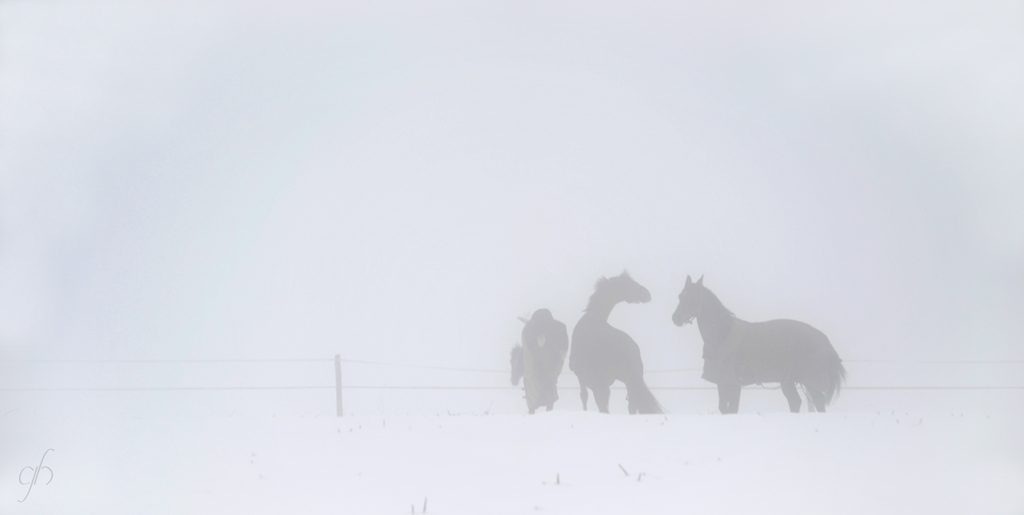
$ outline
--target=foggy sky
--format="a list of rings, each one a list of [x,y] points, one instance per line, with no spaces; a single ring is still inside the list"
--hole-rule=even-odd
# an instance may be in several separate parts
[[[254,2],[176,5],[13,1],[0,3],[0,341],[6,351],[53,357],[133,359],[327,357],[501,369],[522,328],[517,318],[545,306],[572,330],[598,277],[628,271],[654,296],[650,305],[620,305],[610,319],[638,340],[648,369],[700,365],[700,339],[694,327],[676,328],[669,319],[687,275],[699,276],[737,316],[750,321],[793,317],[822,329],[846,359],[1024,359],[1024,7],[1018,2],[863,4],[818,7],[801,2],[753,6],[738,2],[682,5],[561,2],[320,4]],[[967,370],[982,380],[1017,377],[1011,370]]]

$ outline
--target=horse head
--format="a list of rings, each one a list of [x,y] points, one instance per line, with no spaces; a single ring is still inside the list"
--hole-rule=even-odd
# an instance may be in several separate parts
[[[517,385],[524,374],[524,368],[523,349],[521,345],[516,345],[511,351],[510,364],[511,362],[511,383],[513,386]]]
[[[625,270],[618,276],[607,278],[601,278],[595,287],[595,294],[600,294],[603,298],[612,299],[616,302],[639,303],[645,303],[651,301],[651,294],[646,288],[638,283]]]
[[[679,296],[679,303],[672,317],[673,322],[678,326],[690,323],[700,314],[703,303],[704,294],[703,279],[703,275],[694,283],[688,274],[684,288]]]

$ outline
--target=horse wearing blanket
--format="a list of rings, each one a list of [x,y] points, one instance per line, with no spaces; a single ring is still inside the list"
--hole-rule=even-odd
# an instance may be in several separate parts
[[[737,413],[741,386],[746,385],[779,382],[792,412],[799,412],[802,403],[794,384],[802,384],[814,409],[824,413],[825,407],[838,392],[845,377],[845,369],[840,358],[828,339],[822,332],[805,323],[791,320],[775,320],[753,323],[737,319],[708,288],[702,285],[703,276],[695,283],[688,277],[672,319],[678,327],[696,320],[704,345],[703,351],[704,365],[702,378],[718,385],[720,413]]]

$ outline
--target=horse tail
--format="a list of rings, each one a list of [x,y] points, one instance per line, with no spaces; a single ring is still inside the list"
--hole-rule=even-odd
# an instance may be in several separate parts
[[[637,414],[662,414],[664,412],[660,404],[656,399],[651,391],[641,377],[631,386],[627,385],[629,400],[630,404],[636,407]]]
[[[825,404],[830,403],[833,398],[838,396],[840,391],[842,382],[844,382],[846,377],[846,371],[838,354],[829,342],[830,355],[828,359],[827,370],[827,374],[828,384],[825,393]]]

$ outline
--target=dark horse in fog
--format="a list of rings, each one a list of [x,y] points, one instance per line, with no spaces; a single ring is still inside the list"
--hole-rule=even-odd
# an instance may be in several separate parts
[[[614,306],[620,302],[637,303],[650,302],[651,296],[647,289],[634,281],[627,272],[615,277],[601,278],[598,282],[582,317],[573,330],[569,366],[579,379],[584,410],[587,408],[588,388],[593,391],[596,404],[602,413],[608,413],[610,386],[616,380],[622,381],[627,387],[628,407],[630,413],[662,413],[661,407],[645,383],[643,377],[643,365],[638,345],[628,334],[611,326],[607,320]]]
[[[679,297],[679,304],[671,319],[678,326],[697,320],[698,328],[704,342],[703,357],[705,361],[702,378],[718,385],[720,413],[737,413],[741,386],[746,385],[779,382],[792,412],[799,412],[801,400],[795,386],[796,382],[803,386],[816,410],[823,413],[825,407],[838,392],[845,377],[845,370],[837,353],[826,336],[820,331],[804,323],[791,320],[776,320],[753,323],[737,319],[708,288],[702,286],[703,276],[694,283],[688,275],[685,286]]]
[[[538,309],[529,320],[522,319],[526,324],[522,332],[522,345],[513,348],[511,358],[512,372],[511,381],[513,385],[517,385],[521,377],[523,379],[529,413],[534,414],[537,408],[544,406],[551,412],[554,402],[558,399],[557,390],[557,380],[563,366],[569,346],[566,325],[554,319],[550,311],[546,309]]]

